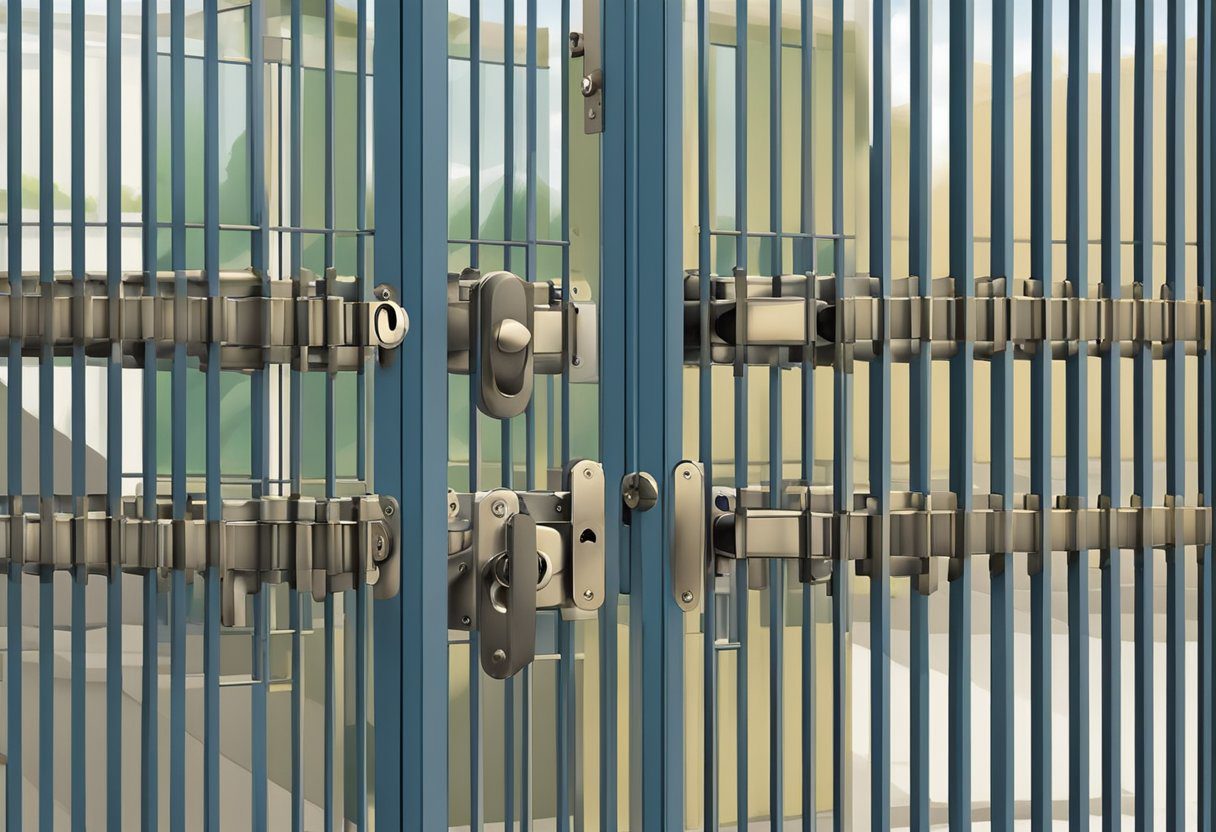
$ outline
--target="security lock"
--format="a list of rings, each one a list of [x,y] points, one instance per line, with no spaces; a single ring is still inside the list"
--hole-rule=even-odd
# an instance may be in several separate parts
[[[563,298],[561,286],[552,282],[529,282],[508,271],[497,271],[483,275],[473,269],[448,277],[448,372],[473,376],[477,408],[492,418],[507,419],[523,413],[531,400],[535,374],[567,374],[572,382],[593,382],[597,380],[597,342],[595,305]]]
[[[449,628],[479,632],[481,664],[492,678],[506,679],[534,660],[537,609],[556,609],[568,620],[592,615],[604,601],[604,528],[605,486],[602,465],[584,459],[571,464],[563,474],[565,490],[555,492],[517,491],[501,488],[475,493],[449,493],[448,532]]]
[[[69,355],[80,346],[89,357],[120,356],[124,367],[142,368],[150,343],[160,359],[170,358],[180,346],[205,369],[216,346],[221,370],[252,372],[274,364],[289,365],[297,370],[330,372],[356,370],[373,357],[387,364],[408,333],[409,318],[386,285],[377,286],[368,300],[358,279],[328,269],[322,278],[305,271],[298,279],[266,279],[252,270],[223,271],[218,274],[218,294],[210,294],[208,276],[200,270],[185,271],[180,282],[174,272],[124,274],[114,289],[103,274],[87,274],[83,281],[72,281],[69,275],[56,275],[52,283],[40,284],[32,274],[13,282],[7,273],[0,273],[0,340],[20,342],[23,354],[37,356],[48,345],[55,355]]]
[[[989,360],[1008,351],[1016,359],[1028,359],[1044,349],[1056,360],[1077,354],[1079,343],[1088,342],[1088,354],[1100,354],[1118,344],[1126,356],[1134,345],[1148,346],[1154,358],[1161,358],[1172,344],[1195,356],[1212,342],[1211,301],[1200,298],[1175,300],[1163,289],[1160,297],[1144,297],[1128,285],[1120,297],[1078,297],[1071,281],[1057,281],[1046,298],[1040,280],[994,277],[976,278],[973,296],[958,296],[952,277],[934,278],[923,297],[916,278],[893,279],[885,295],[877,277],[794,274],[775,276],[749,275],[739,268],[731,275],[711,275],[706,286],[697,271],[687,271],[684,282],[684,364],[697,365],[704,349],[713,364],[733,365],[738,376],[746,365],[812,364],[852,371],[853,361],[873,361],[887,346],[891,360],[906,363],[926,353],[934,360],[946,360],[968,343],[976,360]],[[702,344],[703,318],[709,340]]]
[[[883,508],[873,494],[853,493],[840,510],[833,488],[787,483],[774,506],[767,486],[714,487],[707,493],[698,476],[699,464],[685,461],[676,468],[675,517],[671,565],[673,588],[682,609],[693,609],[707,570],[718,576],[731,575],[740,562],[747,566],[749,588],[764,588],[767,570],[749,568],[762,560],[783,559],[798,561],[800,579],[807,583],[825,582],[842,565],[854,564],[858,575],[872,575],[877,558],[885,559],[888,575],[911,578],[917,590],[928,595],[938,586],[943,564],[950,579],[960,573],[956,566],[965,558],[985,555],[1003,562],[1004,555],[1024,554],[1027,568],[1032,572],[1045,554],[1093,550],[1159,548],[1206,545],[1213,538],[1212,508],[1167,497],[1163,505],[1111,507],[1108,500],[1093,508],[1064,495],[1045,510],[1033,494],[1017,495],[1011,502],[996,494],[976,494],[970,507],[960,508],[954,493],[890,492]],[[1047,552],[1039,551],[1043,540],[1047,540]]]

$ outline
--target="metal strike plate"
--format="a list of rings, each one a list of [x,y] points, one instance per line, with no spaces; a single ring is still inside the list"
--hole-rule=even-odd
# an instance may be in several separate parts
[[[706,496],[703,467],[697,462],[685,460],[677,464],[673,472],[673,489],[672,493],[674,516],[672,527],[671,568],[673,598],[682,611],[691,611],[698,606],[705,582],[706,544]]]
[[[534,374],[566,375],[573,384],[598,382],[598,336],[595,304],[565,299],[561,288],[552,282],[528,282],[509,272],[495,272],[483,276],[471,268],[448,277],[448,372],[473,375],[478,409],[494,418],[509,418],[525,411],[534,387]],[[575,298],[586,292],[586,286],[572,284],[569,293]]]
[[[604,525],[605,485],[603,468],[599,463],[587,460],[581,460],[571,465],[568,484],[571,521],[571,545],[572,599],[575,606],[582,610],[593,611],[599,608],[603,602],[605,587]]]
[[[584,132],[589,135],[603,133],[603,90],[604,82],[601,37],[601,0],[583,0],[583,19],[584,31],[580,33],[575,32],[570,35],[570,58],[583,57],[583,73],[580,87],[584,101]]]

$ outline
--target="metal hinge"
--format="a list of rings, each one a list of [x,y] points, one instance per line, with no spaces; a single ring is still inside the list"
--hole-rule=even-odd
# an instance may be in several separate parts
[[[583,73],[580,86],[584,101],[584,134],[595,134],[604,132],[603,93],[604,83],[601,35],[601,0],[583,0],[583,32],[571,32],[569,38],[570,58],[583,58]]]
[[[744,365],[796,364],[806,360],[814,366],[836,366],[850,372],[854,360],[871,361],[886,344],[894,361],[908,362],[927,351],[933,359],[950,358],[963,343],[972,345],[975,358],[985,361],[1008,351],[1017,359],[1029,358],[1046,348],[1055,360],[1076,354],[1080,343],[1087,342],[1088,354],[1100,355],[1114,346],[1148,345],[1154,358],[1164,358],[1166,345],[1180,344],[1189,356],[1205,350],[1212,342],[1211,302],[1203,299],[1177,300],[1167,296],[1144,298],[1137,283],[1124,288],[1122,297],[1077,298],[1071,281],[1054,282],[1051,297],[1043,298],[1041,282],[1028,279],[983,278],[975,282],[975,297],[956,297],[953,278],[934,278],[929,297],[918,296],[916,278],[893,279],[890,293],[882,297],[877,277],[846,277],[841,298],[835,276],[798,275],[756,276],[737,270],[733,276],[711,276],[709,290],[708,350],[711,363],[733,365],[740,374]],[[700,275],[693,270],[685,275],[685,364],[696,365],[701,353]]]
[[[396,596],[400,586],[400,518],[397,502],[391,497],[372,495],[326,499],[298,496],[222,501],[222,519],[205,519],[206,498],[192,494],[183,518],[173,518],[173,502],[166,497],[156,500],[156,518],[146,518],[143,497],[123,496],[119,517],[108,514],[106,494],[81,497],[10,497],[9,513],[0,516],[0,566],[16,565],[26,571],[71,570],[83,581],[89,574],[113,575],[119,571],[166,575],[174,571],[194,572],[214,568],[220,571],[222,624],[240,626],[245,623],[245,596],[266,584],[285,583],[322,601],[326,596],[365,584],[373,586],[376,599]],[[36,512],[22,512],[23,504],[39,506]]]
[[[155,273],[156,293],[152,293],[146,273],[124,274],[116,297],[109,293],[105,275],[87,275],[85,280],[74,282],[66,275],[41,285],[33,275],[24,276],[18,294],[6,274],[0,274],[0,341],[21,340],[23,354],[37,356],[48,340],[55,354],[70,355],[75,346],[83,346],[87,356],[108,357],[117,349],[125,366],[142,367],[149,341],[160,358],[168,358],[178,345],[207,365],[211,346],[218,346],[221,370],[253,371],[271,364],[287,364],[298,370],[339,371],[356,369],[375,355],[385,362],[408,332],[408,317],[386,286],[376,287],[373,300],[359,300],[360,284],[354,277],[338,276],[331,268],[322,279],[306,273],[300,280],[278,279],[265,281],[253,271],[221,272],[218,295],[209,295],[206,275],[200,271],[185,272],[186,295],[178,296],[174,272]]]
[[[673,592],[695,591],[710,563],[718,576],[730,574],[738,561],[775,558],[800,560],[800,577],[805,582],[825,581],[840,562],[855,562],[858,574],[871,574],[875,558],[885,558],[890,575],[914,578],[921,592],[931,592],[938,584],[939,562],[953,567],[974,554],[992,556],[995,569],[1004,568],[1004,555],[1026,554],[1028,571],[1036,571],[1044,554],[1043,540],[1048,553],[1120,549],[1157,549],[1205,545],[1212,540],[1212,508],[1185,504],[1180,498],[1167,496],[1164,506],[1146,506],[1134,497],[1130,506],[1113,508],[1105,498],[1093,509],[1076,498],[1058,496],[1053,507],[1042,509],[1036,495],[1017,495],[1007,508],[1001,495],[976,494],[971,508],[960,511],[955,493],[893,492],[882,512],[872,494],[855,493],[847,510],[835,511],[832,488],[788,485],[778,507],[770,507],[767,487],[714,487],[709,497],[694,484],[682,494],[677,476],[675,537],[672,553]],[[678,470],[700,470],[696,463],[683,462]],[[689,609],[688,600],[676,597],[682,608]]]
[[[566,619],[591,615],[603,604],[605,591],[604,544],[605,482],[601,464],[580,459],[565,471],[565,490],[554,492],[520,492],[500,488],[473,494],[450,492],[448,526],[449,628],[479,632],[481,663],[487,674],[500,680],[513,675],[534,659],[537,609],[558,609]]]
[[[524,412],[532,396],[535,374],[568,374],[571,382],[596,382],[598,371],[598,342],[595,304],[563,298],[561,286],[552,282],[529,282],[507,271],[483,274],[472,268],[448,277],[448,372],[474,375],[478,409],[496,419],[510,418]]]

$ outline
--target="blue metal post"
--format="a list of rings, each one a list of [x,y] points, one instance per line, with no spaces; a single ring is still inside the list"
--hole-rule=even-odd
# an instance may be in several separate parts
[[[1153,85],[1153,10],[1145,4],[1136,4],[1136,16],[1134,98],[1134,147],[1133,289],[1143,297],[1152,296],[1153,272]],[[1135,732],[1135,820],[1137,832],[1148,832],[1153,826],[1154,753],[1153,748],[1153,694],[1155,671],[1153,665],[1153,549],[1143,548],[1135,551],[1135,620],[1134,624],[1135,664],[1134,728]],[[1133,505],[1149,506],[1153,501],[1153,394],[1151,346],[1145,342],[1134,347],[1133,388],[1134,455],[1133,466]]]
[[[1076,297],[1089,297],[1088,177],[1089,71],[1089,5],[1087,0],[1070,0],[1068,89],[1067,94],[1067,278]],[[1069,829],[1087,832],[1089,825],[1089,691],[1089,551],[1068,552],[1069,724]],[[1080,339],[1066,361],[1066,489],[1069,502],[1076,507],[1086,505],[1089,485],[1088,395],[1088,344]]]
[[[1120,183],[1121,31],[1120,0],[1106,0],[1103,5],[1102,24],[1102,205],[1101,238],[1102,286],[1104,295],[1111,299],[1121,296],[1121,202]],[[1121,469],[1121,358],[1119,344],[1112,344],[1101,355],[1102,428],[1101,497],[1103,503],[1112,507],[1122,504]],[[1122,776],[1121,757],[1122,705],[1121,684],[1103,684],[1102,689],[1102,804],[1103,832],[1113,832],[1121,828],[1122,802]],[[1122,680],[1122,663],[1120,549],[1108,549],[1101,552],[1102,675],[1105,680]]]
[[[972,0],[952,0],[950,19],[949,142],[951,171],[949,201],[950,230],[949,261],[956,297],[974,297],[973,206],[973,99],[974,11]],[[949,822],[952,832],[971,828],[971,687],[972,565],[966,549],[966,532],[960,535],[956,562],[951,563],[949,655]],[[972,505],[973,475],[973,427],[972,408],[974,393],[973,344],[961,343],[950,364],[950,483],[965,530],[967,515]]]
[[[390,829],[431,830],[447,827],[448,653],[446,623],[447,576],[445,559],[434,554],[446,550],[447,421],[446,334],[447,100],[447,5],[423,0],[376,0],[375,105],[376,278],[396,290],[414,325],[393,366],[375,369],[376,489],[400,499],[406,536],[400,596],[374,603],[377,826]]]
[[[1014,683],[1013,636],[1014,626],[1012,553],[1005,552],[990,557],[992,657],[991,670],[992,719],[991,780],[993,829],[1012,830],[1014,821]],[[996,0],[993,5],[993,70],[991,274],[1005,279],[1005,294],[1012,295],[1014,274],[1013,233],[1013,3],[1009,0]],[[991,360],[992,472],[991,490],[1002,497],[1005,508],[1013,504],[1013,349],[1007,347]]]

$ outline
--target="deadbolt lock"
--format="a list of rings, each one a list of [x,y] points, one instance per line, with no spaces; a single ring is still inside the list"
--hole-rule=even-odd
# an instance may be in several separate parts
[[[604,525],[605,491],[603,468],[598,462],[583,460],[573,462],[563,474],[565,490],[553,492],[517,491],[501,488],[474,493],[449,492],[448,509],[449,629],[478,631],[483,669],[493,678],[507,679],[534,659],[537,609],[556,609],[568,620],[593,615],[604,602]]]
[[[597,380],[597,341],[595,305],[564,298],[560,285],[550,282],[529,282],[510,272],[498,271],[485,274],[469,269],[458,275],[448,275],[448,372],[473,375],[477,408],[492,418],[507,419],[523,413],[531,400],[535,374],[567,374],[572,382],[593,382]],[[570,291],[574,296],[586,292],[586,288],[575,285]]]

